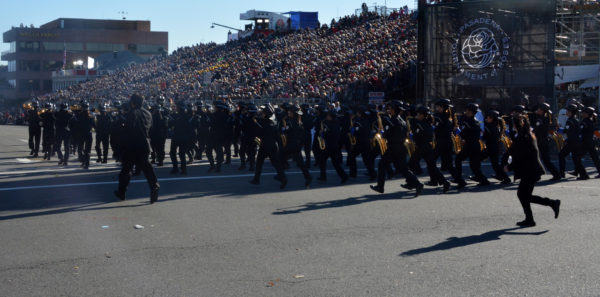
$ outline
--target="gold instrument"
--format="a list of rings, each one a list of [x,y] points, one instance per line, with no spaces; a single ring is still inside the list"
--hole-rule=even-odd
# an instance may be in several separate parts
[[[31,103],[29,101],[28,103],[24,103],[22,107],[24,108],[22,109],[29,110],[33,109],[33,107]]]
[[[324,128],[323,121],[321,121],[321,127],[320,134],[321,135],[317,136],[317,139],[320,149],[324,151],[326,149],[326,145],[324,137],[322,136],[324,132]]]
[[[387,150],[387,141],[386,139],[382,137],[381,133],[377,132],[373,138],[371,142],[372,147],[378,147],[380,151],[381,155],[384,155]],[[383,126],[381,117],[378,113],[377,117],[378,129],[378,131],[382,131],[383,130]]]
[[[565,142],[564,138],[562,134],[555,131],[550,131],[549,133],[552,137],[557,146],[557,150],[560,151],[564,148]]]
[[[71,111],[79,111],[81,110],[81,106],[77,104],[72,105],[70,107]]]
[[[459,154],[462,150],[463,145],[462,140],[459,135],[453,135],[451,138],[452,140],[454,151],[455,154]]]
[[[500,141],[503,143],[505,150],[511,149],[510,148],[512,145],[512,140],[507,136],[503,134],[500,138]]]
[[[282,132],[280,135],[282,142],[283,147],[286,147],[287,145],[287,135],[286,137],[285,132]],[[284,131],[287,129],[287,124],[285,120],[286,119],[282,119]]]
[[[348,132],[348,135],[350,143],[352,146],[356,145],[357,141],[355,136],[350,132]],[[354,120],[350,119],[350,129],[354,128],[353,127],[353,121]]]
[[[413,157],[412,156],[416,150],[416,146],[414,142],[409,138],[406,138],[404,145],[408,153],[409,157]]]
[[[261,139],[259,137],[255,137],[254,140],[254,141],[259,147],[261,144]],[[262,129],[263,127],[257,122],[256,118],[253,118],[254,123],[260,128]]]
[[[484,141],[480,139],[479,142],[480,146],[480,150],[482,151],[486,150],[487,147]]]

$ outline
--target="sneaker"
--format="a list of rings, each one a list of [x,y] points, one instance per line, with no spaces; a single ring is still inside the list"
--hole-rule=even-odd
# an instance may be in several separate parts
[[[518,222],[516,225],[523,228],[532,227],[536,226],[536,225],[535,221],[531,220],[523,220],[525,221]]]
[[[552,206],[551,206],[553,210],[555,215],[555,219],[557,219],[559,215],[560,208],[561,202],[560,200],[555,200]]]
[[[122,193],[118,191],[114,191],[114,195],[121,201],[125,200],[125,193]]]
[[[158,199],[158,196],[160,187],[158,185],[151,190],[150,200],[150,204],[154,204]]]
[[[375,191],[381,194],[385,193],[384,192],[384,188],[380,186],[376,185],[376,186],[371,185],[370,188]]]

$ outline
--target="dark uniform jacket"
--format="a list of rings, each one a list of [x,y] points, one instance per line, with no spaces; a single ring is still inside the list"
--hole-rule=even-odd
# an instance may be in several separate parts
[[[571,145],[579,145],[581,142],[581,131],[579,122],[574,118],[572,117],[568,118],[567,122],[566,122],[564,131],[567,137],[566,142],[566,144]]]
[[[511,147],[511,151],[512,161],[508,168],[514,171],[515,179],[530,180],[538,181],[545,172],[540,161],[538,148],[536,142],[530,133],[524,132],[526,133],[517,133],[514,141]]]
[[[124,151],[131,152],[150,153],[150,146],[148,141],[149,133],[152,123],[152,116],[150,112],[143,108],[136,108],[131,110],[126,114],[123,129],[124,127],[124,134],[127,136],[123,138]]]
[[[593,140],[595,127],[595,123],[593,122],[591,118],[586,118],[581,121],[581,126],[580,124],[582,141],[584,145],[593,145]]]

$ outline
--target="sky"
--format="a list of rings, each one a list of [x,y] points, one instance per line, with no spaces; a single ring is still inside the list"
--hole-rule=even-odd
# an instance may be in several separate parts
[[[242,29],[249,22],[239,21],[239,14],[252,9],[277,12],[298,11],[318,11],[320,23],[330,23],[331,19],[352,14],[365,2],[370,6],[383,6],[387,1],[387,8],[397,8],[407,5],[412,9],[415,5],[415,0],[381,0],[377,2],[358,0],[340,0],[334,1],[326,0],[276,1],[261,0],[249,1],[235,0],[231,1],[179,0],[98,0],[94,1],[84,0],[5,0],[0,11],[0,30],[4,32],[10,30],[11,26],[18,26],[22,23],[27,26],[32,24],[36,27],[55,19],[63,17],[70,18],[121,19],[123,15],[118,12],[126,12],[125,17],[129,20],[151,20],[151,30],[169,32],[169,52],[179,47],[208,42],[225,43],[228,29],[216,27],[210,28],[212,22]],[[1,43],[0,52],[4,51],[9,49],[9,43]],[[0,65],[6,65],[6,61],[1,61]]]

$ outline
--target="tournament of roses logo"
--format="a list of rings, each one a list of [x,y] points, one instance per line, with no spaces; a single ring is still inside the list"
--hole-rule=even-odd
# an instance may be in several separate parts
[[[452,55],[453,63],[460,73],[470,80],[484,80],[498,75],[498,70],[507,66],[510,46],[510,39],[500,25],[490,18],[474,18],[464,23],[457,32],[452,45]]]

